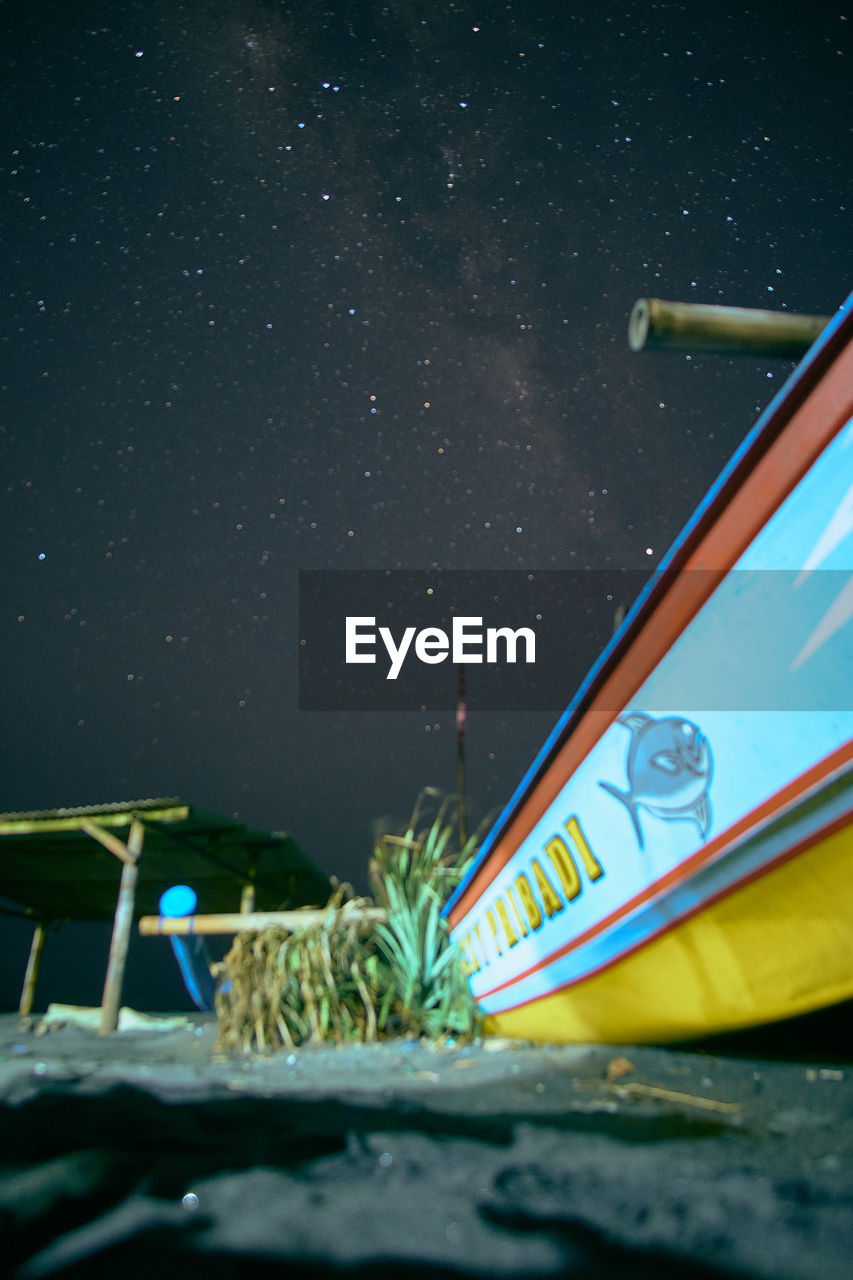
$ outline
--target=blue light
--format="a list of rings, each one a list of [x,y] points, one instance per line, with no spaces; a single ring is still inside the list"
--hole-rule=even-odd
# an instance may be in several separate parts
[[[175,885],[164,892],[160,899],[159,908],[162,917],[177,918],[188,916],[193,913],[197,902],[197,896],[193,889],[186,885]]]

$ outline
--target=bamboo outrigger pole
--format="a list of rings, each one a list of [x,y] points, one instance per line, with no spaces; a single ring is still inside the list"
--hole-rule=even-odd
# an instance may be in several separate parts
[[[634,303],[629,322],[629,346],[634,351],[653,349],[685,351],[707,351],[731,354],[798,359],[806,352],[826,326],[831,317],[806,315],[778,311],[664,301],[656,298],[643,298]]]

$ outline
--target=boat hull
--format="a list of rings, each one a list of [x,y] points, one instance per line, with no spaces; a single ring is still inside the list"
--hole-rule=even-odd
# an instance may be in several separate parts
[[[445,912],[491,1031],[546,1041],[656,1042],[691,1038],[789,1017],[853,996],[853,473],[853,308],[849,303],[774,401],[697,512],[558,724],[485,843],[477,861]]]
[[[848,823],[801,849],[789,849],[774,865],[733,892],[691,914],[578,981],[488,1017],[486,1032],[547,1042],[656,1043],[689,1039],[787,1018],[853,997],[853,879],[850,875],[851,829]]]

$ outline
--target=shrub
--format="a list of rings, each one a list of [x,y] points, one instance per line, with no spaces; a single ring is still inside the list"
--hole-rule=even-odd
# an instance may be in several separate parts
[[[368,873],[376,902],[386,912],[384,922],[366,921],[358,916],[371,900],[351,897],[348,885],[338,885],[328,901],[324,921],[289,934],[279,927],[239,934],[223,963],[225,978],[216,997],[221,1048],[265,1052],[306,1043],[372,1041],[383,1035],[472,1036],[479,1025],[479,1012],[468,987],[462,957],[450,941],[440,909],[469,866],[479,843],[476,834],[460,850],[453,802],[440,802],[430,822],[424,812],[437,801],[435,791],[422,792],[404,834],[385,833],[376,842]]]

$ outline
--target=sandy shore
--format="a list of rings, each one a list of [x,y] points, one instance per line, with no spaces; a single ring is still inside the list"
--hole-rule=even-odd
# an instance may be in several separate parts
[[[853,1249],[853,1071],[833,1060],[783,1061],[689,1050],[624,1047],[537,1047],[494,1041],[438,1049],[400,1040],[367,1047],[306,1049],[265,1059],[225,1058],[215,1053],[216,1021],[195,1015],[169,1031],[128,1031],[105,1038],[68,1024],[40,1035],[9,1015],[0,1017],[0,1212],[7,1263],[15,1276],[270,1275],[446,1275],[622,1277],[743,1276],[798,1280],[846,1274]]]

